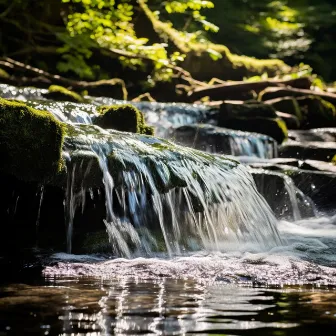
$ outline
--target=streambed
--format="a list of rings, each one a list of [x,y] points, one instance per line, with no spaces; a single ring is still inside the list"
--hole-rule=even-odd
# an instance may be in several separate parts
[[[127,192],[120,194],[118,207],[125,207],[117,215],[114,207],[108,205],[115,188],[113,177],[105,163],[106,147],[92,135],[91,140],[74,143],[98,155],[102,173],[102,191],[90,201],[106,204],[105,233],[113,252],[73,253],[73,236],[81,224],[73,220],[85,207],[87,194],[82,189],[65,197],[66,228],[62,232],[64,245],[59,248],[36,247],[28,250],[7,251],[0,260],[4,271],[0,291],[0,334],[7,335],[29,334],[34,335],[130,335],[139,334],[178,335],[182,334],[277,335],[312,335],[318,333],[332,335],[336,327],[336,220],[334,203],[331,199],[327,210],[312,201],[321,185],[315,185],[313,180],[308,183],[315,186],[310,196],[304,194],[294,179],[281,171],[293,166],[267,161],[268,168],[236,166],[236,160],[247,162],[246,155],[257,165],[263,160],[269,160],[277,153],[272,142],[259,136],[225,133],[231,152],[223,153],[236,156],[223,165],[214,160],[186,148],[180,150],[195,161],[200,178],[184,169],[191,166],[174,166],[187,180],[187,189],[180,193],[169,192],[162,195],[150,184],[151,194],[155,196],[148,201],[148,192],[139,176],[149,180],[152,173],[137,158],[140,141],[141,155],[146,154],[152,140],[143,141],[134,136],[117,143],[115,132],[103,132],[104,139],[112,136],[117,146],[112,147],[123,159],[132,157],[136,169],[122,175]],[[2,97],[26,100],[31,106],[47,109],[62,121],[79,128],[78,132],[90,129],[96,106],[100,104],[122,103],[103,98],[97,99],[90,104],[73,104],[43,100],[41,90],[1,86]],[[159,135],[168,138],[172,136],[172,128],[201,122],[208,118],[206,107],[193,105],[140,103],[138,107],[144,112],[148,122],[155,126]],[[40,228],[53,207],[46,207],[46,190],[38,185],[36,217],[33,222]],[[29,197],[14,192],[10,197],[12,206],[8,210],[14,224],[16,217],[26,215],[19,212]],[[163,234],[160,240],[143,229],[157,224]],[[192,204],[191,195],[197,195],[206,215],[201,215]],[[79,172],[70,166],[70,191]],[[215,207],[208,202],[213,193],[218,199]],[[332,171],[327,173],[327,184],[334,179]],[[159,163],[166,154],[157,157],[156,167],[159,172]],[[73,142],[67,140],[69,145],[66,149],[71,155]],[[203,172],[200,167],[205,163],[212,168]],[[280,167],[280,171],[274,172],[274,166]],[[130,245],[125,237],[133,238]],[[167,172],[162,168],[162,177]],[[20,234],[19,229],[13,240]]]

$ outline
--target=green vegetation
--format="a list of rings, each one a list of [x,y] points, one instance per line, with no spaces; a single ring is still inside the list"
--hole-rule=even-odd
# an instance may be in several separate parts
[[[10,75],[4,70],[0,68],[0,80],[1,78],[5,79],[10,77]]]
[[[46,98],[55,100],[64,101],[76,102],[79,103],[84,102],[84,100],[82,96],[76,93],[61,86],[55,85],[51,85],[48,90],[48,91],[49,92],[44,95]]]
[[[123,104],[125,105],[102,106],[98,109],[100,115],[94,121],[95,124],[103,128],[110,129],[114,129],[120,131],[129,132],[148,135],[154,135],[154,128],[145,124],[144,116],[137,108],[130,104]]]
[[[45,111],[40,111],[29,107],[22,103],[10,101],[0,98],[0,150],[1,156],[0,171],[13,175],[22,180],[29,181],[42,181],[51,178],[61,170],[62,166],[61,154],[64,134],[64,128],[62,124],[55,119],[53,115]]]
[[[332,38],[335,26],[336,3],[330,0],[248,0],[165,0],[25,0],[0,0],[0,56],[9,57],[51,73],[77,80],[101,81],[121,78],[128,89],[133,90],[132,97],[158,88],[156,92],[171,83],[174,89],[176,84],[196,83],[192,79],[208,81],[214,78],[225,80],[262,79],[277,76],[301,76],[303,69],[313,69],[299,63],[305,62],[313,66],[314,73],[323,75],[328,80],[336,79],[336,71],[333,62],[336,52]],[[325,86],[321,78],[316,78],[314,85]],[[89,87],[82,85],[84,90]]]
[[[184,60],[182,64],[185,69],[189,71],[196,78],[202,80],[209,80],[214,77],[218,77],[222,79],[242,79],[243,77],[266,73],[270,73],[270,77],[290,70],[281,60],[260,60],[250,57],[236,55],[232,54],[226,46],[212,43],[203,36],[199,37],[199,34],[186,34],[174,28],[171,22],[166,22],[160,21],[159,17],[150,9],[144,0],[139,1],[141,7],[151,23],[155,32],[163,39],[170,41],[177,49],[179,53],[183,53]]]
[[[331,162],[335,165],[336,165],[336,155],[332,158]]]
[[[329,81],[336,79],[336,67],[333,61],[336,54],[336,46],[333,39],[336,23],[335,16],[336,2],[332,0],[248,0],[213,0],[216,10],[205,10],[205,16],[220,28],[217,34],[211,34],[210,38],[217,42],[225,45],[236,54],[253,56],[257,58],[263,58],[274,57],[282,59],[287,63],[291,65],[303,62],[311,65],[314,71]]]

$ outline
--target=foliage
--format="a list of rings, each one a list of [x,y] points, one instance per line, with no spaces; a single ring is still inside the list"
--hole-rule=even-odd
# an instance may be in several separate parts
[[[158,81],[168,81],[187,64],[187,70],[193,69],[192,63],[205,62],[205,66],[197,66],[200,70],[211,67],[214,73],[223,79],[241,79],[248,76],[268,74],[272,76],[290,70],[285,64],[307,63],[313,67],[315,72],[329,80],[336,77],[336,67],[332,65],[336,54],[334,39],[336,4],[330,0],[142,0],[0,0],[0,49],[1,55],[9,56],[51,72],[59,72],[78,78],[97,80],[115,77],[122,73],[142,73],[141,81],[145,80],[148,85],[153,85]],[[244,55],[260,58],[280,58],[285,61],[261,61]],[[323,83],[316,80],[316,85],[323,88]],[[199,79],[208,80],[204,73]],[[235,75],[231,73],[230,69],[236,70]],[[200,57],[194,59],[194,54]]]
[[[336,47],[334,41],[334,34],[336,23],[336,2],[331,0],[224,0],[213,0],[216,10],[204,12],[210,20],[220,27],[219,33],[211,36],[212,39],[229,47],[234,53],[253,56],[258,58],[275,57],[283,59],[290,64],[296,64],[302,62],[309,64],[313,67],[315,72],[327,78],[336,78],[336,68],[332,64],[336,54]]]
[[[144,60],[148,59],[154,61],[154,71],[152,75],[155,80],[169,80],[173,73],[172,66],[184,60],[184,55],[177,51],[169,51],[166,43],[151,42],[149,38],[138,36],[133,23],[135,12],[135,7],[130,0],[119,1],[115,0],[61,0],[65,3],[68,3],[70,12],[67,17],[66,25],[69,36],[63,34],[58,37],[64,40],[64,45],[60,50],[63,60],[58,67],[60,71],[67,71],[71,69],[77,72],[78,62],[74,62],[74,56],[81,63],[81,67],[85,72],[85,76],[92,76],[85,66],[85,60],[91,57],[93,48],[98,48],[117,55],[124,66],[134,68],[144,68],[146,64]],[[182,0],[178,1],[166,1],[163,8],[168,14],[179,13],[188,13],[195,22],[199,22],[204,30],[216,31],[217,27],[206,21],[200,10],[204,8],[212,8],[214,4],[210,1],[193,0],[187,1]],[[186,43],[198,39],[200,32],[178,31],[179,37],[184,39]],[[171,22],[161,23],[171,27]],[[152,14],[159,17],[159,11]],[[145,2],[141,0],[140,4]]]
[[[4,70],[0,68],[0,78],[9,78],[10,77],[8,73]]]

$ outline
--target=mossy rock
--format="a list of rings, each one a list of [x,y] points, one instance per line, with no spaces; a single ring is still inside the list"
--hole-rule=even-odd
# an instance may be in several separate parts
[[[57,120],[50,112],[33,109],[22,103],[14,102],[0,98],[0,153],[1,157],[0,170],[5,173],[13,175],[21,180],[30,181],[43,181],[53,177],[62,169],[62,161],[61,156],[64,134],[64,128],[62,123]]]
[[[265,100],[265,104],[268,104],[273,106],[276,110],[281,112],[290,114],[294,116],[300,121],[302,120],[302,115],[299,104],[298,104],[297,100],[293,97],[286,97],[282,98],[278,98],[266,101]]]
[[[145,124],[144,115],[137,108],[130,104],[120,105],[104,106],[98,107],[99,116],[95,118],[94,123],[99,126],[106,129],[114,129],[120,131],[129,132],[148,135],[154,135],[154,128]]]
[[[271,77],[283,73],[288,73],[291,68],[282,61],[278,59],[257,59],[250,57],[233,54],[226,46],[212,43],[210,42],[206,43],[190,41],[181,37],[181,35],[176,29],[166,22],[161,21],[153,11],[148,6],[145,0],[139,0],[139,5],[144,12],[151,23],[156,34],[160,37],[171,42],[171,46],[186,55],[186,57],[181,65],[186,70],[191,73],[192,77],[199,80],[208,81],[213,78],[217,78],[231,80],[241,80],[245,77],[249,77],[266,73]],[[214,53],[218,59],[214,62]]]
[[[302,127],[306,129],[312,128],[327,127],[336,127],[336,109],[334,105],[318,97],[312,96],[306,96],[304,97],[298,97],[297,101],[300,107],[303,118]]]
[[[48,93],[44,94],[44,98],[51,99],[61,101],[66,101],[75,102],[79,103],[84,102],[84,98],[82,96],[75,92],[67,89],[61,86],[55,85],[51,85],[48,90]]]
[[[283,61],[275,59],[257,59],[250,57],[232,54],[228,48],[224,45],[208,44],[203,45],[199,44],[192,45],[192,50],[187,52],[187,55],[183,63],[183,68],[190,72],[194,78],[199,80],[208,81],[214,78],[219,78],[223,80],[243,80],[244,78],[264,74],[262,73],[267,73],[269,77],[273,77],[280,73],[286,73],[291,69]],[[211,49],[221,55],[220,59],[214,61],[212,57],[207,50]]]
[[[297,117],[291,114],[286,113],[277,111],[276,113],[278,117],[282,119],[285,123],[287,127],[287,129],[294,130],[299,129],[300,127],[300,123]]]
[[[10,76],[6,71],[0,68],[0,79],[8,79]]]
[[[336,156],[335,154],[331,161],[332,164],[336,165]]]
[[[281,143],[286,140],[288,135],[288,131],[285,123],[282,119],[278,118],[262,118],[264,117],[247,118],[241,117],[243,118],[237,118],[226,120],[225,125],[220,125],[232,129],[250,132],[254,132],[270,136],[279,143]]]

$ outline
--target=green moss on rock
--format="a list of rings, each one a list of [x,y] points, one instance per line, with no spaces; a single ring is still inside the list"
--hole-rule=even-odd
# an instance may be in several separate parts
[[[29,181],[43,181],[53,177],[62,169],[62,160],[61,156],[64,134],[64,128],[62,123],[57,120],[50,112],[33,109],[22,103],[14,102],[0,98],[0,153],[1,157],[0,170],[5,173],[13,175],[22,180]]]
[[[299,129],[300,127],[300,123],[297,117],[293,115],[286,113],[277,111],[277,116],[282,119],[285,123],[288,129],[292,130]]]
[[[61,86],[55,85],[51,85],[48,90],[48,93],[44,94],[45,98],[57,100],[62,101],[67,101],[80,103],[84,101],[83,97],[77,93],[67,89]]]
[[[10,77],[10,75],[4,70],[0,68],[0,79],[3,78],[1,79],[6,79]]]
[[[245,77],[260,75],[266,73],[271,77],[283,73],[287,73],[291,68],[282,61],[277,59],[271,59],[261,60],[250,57],[232,54],[230,50],[225,46],[216,44],[210,42],[202,43],[188,40],[178,31],[172,27],[169,23],[161,21],[150,9],[144,0],[139,0],[139,4],[151,23],[155,32],[163,39],[171,41],[171,45],[175,47],[179,51],[185,54],[186,58],[182,64],[183,68],[190,72],[193,78],[207,81],[216,78],[231,80],[241,80]],[[214,55],[219,59],[214,62]]]
[[[315,96],[306,96],[304,97],[298,97],[297,101],[300,107],[303,118],[302,128],[307,128],[332,127],[336,127],[336,109],[334,105],[329,102],[325,101],[325,100]]]
[[[331,161],[332,163],[332,164],[336,165],[336,156],[335,154]]]
[[[154,128],[145,124],[144,115],[137,108],[130,104],[120,105],[104,106],[98,107],[99,116],[95,118],[94,123],[99,126],[106,129],[114,129],[120,131],[130,132],[135,133],[149,135],[154,135]]]

